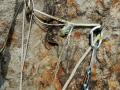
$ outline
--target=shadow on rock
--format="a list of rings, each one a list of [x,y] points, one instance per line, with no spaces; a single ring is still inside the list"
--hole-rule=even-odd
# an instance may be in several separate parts
[[[15,5],[13,18],[10,26],[9,31],[8,37],[6,45],[4,52],[1,52],[0,55],[0,90],[5,90],[6,85],[7,86],[5,82],[7,80],[6,76],[8,71],[8,67],[11,59],[10,50],[11,42],[14,31],[14,30],[16,23],[16,19],[18,15],[18,14],[22,12],[24,3],[23,2],[19,2],[19,0],[16,0],[16,4]]]

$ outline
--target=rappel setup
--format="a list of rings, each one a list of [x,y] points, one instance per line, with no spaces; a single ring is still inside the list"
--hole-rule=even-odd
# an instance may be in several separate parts
[[[103,33],[102,26],[99,24],[88,24],[78,23],[74,23],[61,19],[45,13],[36,9],[35,9],[33,0],[24,0],[23,17],[22,34],[22,41],[21,64],[21,68],[20,85],[20,90],[22,90],[22,77],[23,77],[22,75],[24,63],[26,58],[27,52],[29,41],[31,31],[32,23],[32,22],[36,20],[40,23],[44,25],[51,26],[63,26],[63,27],[60,32],[61,32],[61,36],[62,36],[66,35],[67,37],[64,45],[58,58],[59,60],[57,64],[55,72],[55,77],[56,75],[57,74],[59,70],[59,66],[61,62],[61,57],[63,53],[66,43],[69,44],[70,40],[70,36],[75,27],[89,27],[91,28],[92,26],[92,30],[90,30],[90,46],[82,56],[77,63],[71,73],[68,79],[64,85],[62,89],[62,90],[66,90],[66,89],[70,83],[74,76],[77,70],[80,65],[90,52],[92,52],[92,55],[90,63],[88,69],[86,71],[86,75],[87,77],[85,81],[84,82],[83,86],[83,90],[90,90],[90,82],[93,70],[93,67],[97,60],[96,59],[97,56],[96,55],[97,51],[99,48],[102,42],[103,37]],[[39,18],[38,14],[35,13],[39,13],[39,14],[44,16],[45,17],[50,18],[59,22],[61,23],[59,24],[52,24],[44,22]],[[26,18],[29,23],[29,28],[27,36],[27,40],[28,41],[24,42],[25,24],[25,16]]]

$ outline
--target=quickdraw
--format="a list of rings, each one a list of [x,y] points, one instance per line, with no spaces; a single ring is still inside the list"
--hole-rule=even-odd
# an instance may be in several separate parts
[[[21,66],[20,79],[20,83],[19,90],[22,90],[22,84],[23,76],[23,72],[22,74],[23,70],[24,64],[26,57],[28,46],[30,36],[32,24],[33,16],[32,12],[33,14],[33,9],[34,5],[32,0],[24,0],[24,4],[23,13],[23,19],[22,32],[22,48],[21,52],[22,50],[21,55]],[[26,17],[29,22],[30,22],[29,27],[27,38],[26,45],[25,46],[25,50],[24,47],[24,36],[25,22],[25,15],[26,13]]]

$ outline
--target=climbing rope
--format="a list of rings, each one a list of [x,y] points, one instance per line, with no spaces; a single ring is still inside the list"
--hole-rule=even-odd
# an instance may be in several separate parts
[[[34,18],[36,18],[41,24],[49,26],[64,26],[66,24],[52,24],[46,23],[39,19],[38,16],[33,13]]]
[[[25,29],[25,15],[26,11],[25,10],[30,8],[31,7],[29,6],[34,4],[30,4],[32,3],[31,0],[30,0],[27,2],[24,0],[24,4],[23,13],[23,19],[22,32],[22,44],[21,48],[22,46],[21,55],[21,70],[20,74],[21,72],[20,77],[20,83],[19,90],[22,90],[22,84],[23,80],[22,82],[23,78],[23,72],[22,74],[23,70],[23,69],[26,57],[28,46],[30,35],[31,31],[32,21],[33,16],[31,13],[30,17],[30,21],[29,28],[28,32],[26,46],[24,43],[24,37],[25,33],[24,35]],[[25,45],[25,49],[24,47]],[[34,6],[32,6],[32,7],[33,7]]]
[[[20,77],[20,81],[19,90],[22,90],[22,85],[23,73],[22,74],[23,71],[24,61],[23,57],[24,59],[24,37],[25,23],[25,5],[24,3],[23,13],[23,17],[22,30],[22,40],[21,44],[22,42],[21,46],[21,50],[22,48],[21,53],[21,68]],[[25,1],[24,2],[25,4]]]
[[[34,13],[37,16],[37,14],[36,13],[39,13],[47,17],[54,19],[53,19],[66,24],[70,24],[74,26],[82,26],[83,27],[84,26],[84,27],[95,27],[95,26],[99,26],[99,24],[82,24],[82,23],[73,23],[73,22],[70,22],[63,19],[61,19],[57,17],[45,13],[36,9],[33,9]],[[37,12],[35,13],[35,12]]]
[[[28,47],[30,36],[32,25],[33,16],[32,13],[30,17],[30,21],[29,28],[27,38],[25,49],[24,58],[23,57],[24,61],[26,58]]]

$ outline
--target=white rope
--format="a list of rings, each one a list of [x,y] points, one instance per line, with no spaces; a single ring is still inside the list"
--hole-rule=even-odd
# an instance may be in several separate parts
[[[43,15],[56,20],[62,22],[66,24],[66,23],[70,24],[74,26],[79,26],[90,27],[99,26],[101,24],[86,24],[78,23],[74,23],[61,19],[51,15],[45,13],[33,8],[33,11],[36,12],[37,12]]]
[[[24,61],[26,58],[28,47],[30,36],[32,24],[32,21],[33,15],[31,15],[29,27],[27,38],[26,45],[24,51],[24,59],[23,57]]]
[[[34,14],[33,14],[36,19],[42,24],[49,26],[62,26],[66,24],[50,24],[46,23],[41,20]]]
[[[23,78],[23,74],[22,71],[23,73],[24,64],[26,57],[28,46],[30,35],[32,23],[32,17],[34,16],[31,15],[29,27],[28,35],[27,36],[27,40],[25,48],[25,52],[24,49],[24,36],[25,22],[25,12],[26,4],[25,0],[24,0],[24,4],[23,13],[23,19],[22,32],[22,44],[21,57],[21,66],[20,79],[20,83],[19,90],[22,90],[22,84],[23,80],[22,82]],[[34,5],[33,0],[32,0],[33,6],[34,8]],[[30,0],[28,3],[30,4]]]
[[[20,79],[20,83],[19,90],[22,90],[22,81],[23,77],[22,73],[23,69],[23,65],[24,59],[23,60],[24,54],[24,35],[25,23],[25,5],[24,3],[23,14],[23,19],[22,32],[22,42],[21,49],[22,47],[21,54],[21,66]],[[25,2],[25,1],[24,0],[24,2]]]
[[[76,72],[77,69],[82,62],[90,51],[91,51],[92,47],[89,47],[85,53],[78,62],[74,68],[71,74],[63,87],[62,90],[66,90],[66,89],[73,77]]]

